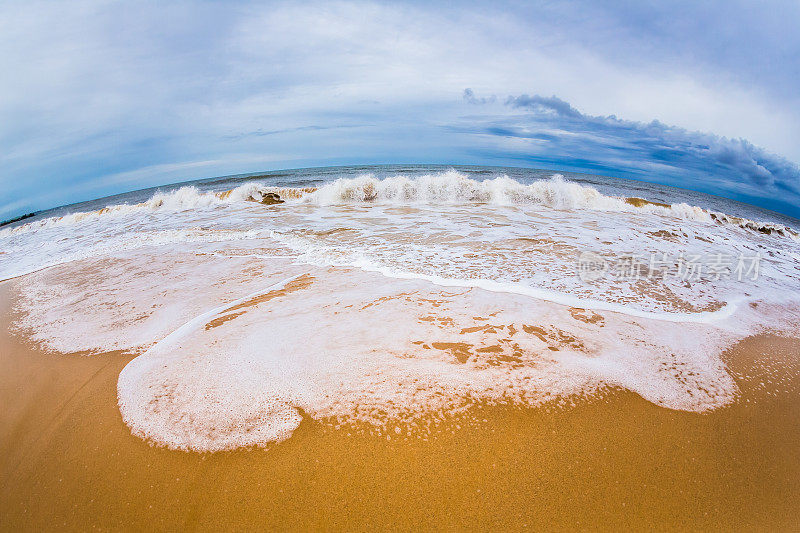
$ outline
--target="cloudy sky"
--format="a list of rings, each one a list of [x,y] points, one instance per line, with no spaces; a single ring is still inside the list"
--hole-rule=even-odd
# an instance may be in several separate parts
[[[11,0],[0,5],[0,218],[108,194],[189,179],[282,168],[361,163],[429,163],[502,165],[573,170],[659,182],[732,197],[800,217],[800,2],[646,2],[642,1],[442,3],[431,1],[388,4],[377,2],[308,3],[190,2],[160,3],[75,2],[43,3]]]

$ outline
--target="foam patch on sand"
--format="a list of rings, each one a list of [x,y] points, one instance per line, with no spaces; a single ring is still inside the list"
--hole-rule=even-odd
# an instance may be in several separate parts
[[[127,365],[119,377],[119,401],[123,418],[137,435],[174,449],[215,450],[266,444],[288,438],[304,415],[341,424],[366,424],[390,436],[402,426],[404,432],[425,431],[420,425],[433,414],[455,412],[477,403],[529,405],[568,401],[570,397],[595,393],[609,386],[631,389],[654,403],[675,409],[702,411],[725,405],[734,399],[736,387],[717,354],[726,337],[692,325],[662,327],[644,343],[638,337],[640,325],[614,315],[583,314],[547,304],[529,308],[516,295],[500,301],[479,290],[443,291],[417,281],[386,282],[358,271],[313,272],[313,281],[297,291],[284,291],[297,277],[287,278],[243,299],[212,309],[187,322]],[[275,291],[281,293],[239,315],[235,307],[250,298]],[[229,313],[237,315],[210,328],[210,322]],[[678,328],[691,339],[676,347]]]
[[[767,315],[746,305],[723,324],[675,323],[607,311],[566,306],[518,294],[488,291],[478,287],[443,287],[424,279],[400,279],[352,268],[307,265],[272,254],[229,248],[201,254],[176,253],[143,261],[140,253],[105,260],[85,260],[70,267],[43,271],[19,281],[21,324],[33,329],[33,338],[47,347],[65,352],[131,349],[139,353],[120,374],[117,393],[123,419],[137,436],[174,449],[213,451],[271,444],[289,438],[305,416],[337,425],[350,425],[387,435],[425,435],[437,417],[463,411],[476,404],[568,405],[577,397],[597,395],[613,387],[625,388],[665,408],[702,412],[730,404],[738,391],[720,356],[724,348],[751,331],[754,321]]]
[[[67,271],[43,271],[20,281],[22,316],[19,326],[32,328],[32,338],[50,349],[67,352],[127,349],[141,353],[120,373],[118,393],[121,413],[136,435],[176,449],[219,450],[272,443],[289,437],[304,415],[338,424],[365,425],[387,435],[424,433],[432,416],[457,412],[477,403],[528,405],[569,402],[572,397],[598,393],[609,387],[624,387],[668,408],[702,411],[725,405],[735,397],[736,388],[717,354],[737,335],[700,324],[675,324],[643,320],[622,314],[567,307],[516,294],[496,293],[469,287],[443,287],[418,279],[396,279],[352,269],[291,265],[287,259],[262,259],[238,250],[222,250],[214,254],[171,255],[142,261],[140,255],[76,263]]]
[[[86,259],[29,274],[18,286],[18,298],[14,306],[21,314],[13,326],[20,334],[48,351],[67,353],[95,353],[115,350],[140,351],[164,337],[197,314],[260,288],[263,284],[289,271],[274,267],[266,271],[262,261],[251,256],[220,256],[195,250],[188,252],[154,253],[129,252],[99,259]]]

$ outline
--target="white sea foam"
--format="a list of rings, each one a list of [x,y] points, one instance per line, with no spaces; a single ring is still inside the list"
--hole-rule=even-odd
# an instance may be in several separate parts
[[[189,243],[197,243],[220,242],[252,239],[260,235],[257,230],[208,231],[195,228],[186,229],[159,230],[124,233],[99,239],[88,238],[83,246],[75,246],[69,241],[66,246],[60,246],[56,243],[46,241],[41,243],[37,254],[24,255],[0,262],[4,268],[0,272],[0,281],[28,274],[42,269],[88,258],[108,256],[149,246],[162,246]]]
[[[17,277],[17,330],[49,350],[63,352],[133,351],[140,354],[121,373],[118,392],[123,418],[136,435],[176,449],[215,450],[266,444],[288,438],[305,415],[321,420],[370,425],[380,431],[424,432],[432,414],[458,411],[477,402],[534,406],[620,386],[666,408],[703,411],[734,402],[738,390],[720,355],[735,340],[768,328],[790,331],[799,324],[797,300],[800,289],[800,249],[792,231],[680,204],[668,206],[600,194],[596,189],[557,178],[524,184],[502,176],[480,182],[453,171],[412,178],[398,175],[382,179],[364,175],[328,183],[317,189],[281,189],[252,181],[229,191],[202,192],[192,186],[157,194],[145,202],[37,221],[0,231],[0,278]],[[587,250],[610,262],[621,257],[761,256],[759,276],[749,277],[606,276],[588,282],[577,276],[576,261]],[[287,203],[270,207],[256,203],[268,192],[277,192]]]
[[[615,386],[627,388],[666,408],[702,411],[725,405],[735,398],[736,386],[716,354],[730,336],[693,325],[667,325],[641,344],[637,331],[640,325],[607,315],[602,324],[588,324],[572,318],[564,308],[548,305],[520,306],[519,295],[498,297],[469,291],[443,292],[415,279],[380,285],[374,275],[342,271],[323,277],[325,270],[312,269],[315,281],[301,291],[286,293],[210,329],[203,328],[210,320],[223,316],[233,303],[213,309],[191,320],[128,365],[119,376],[119,400],[124,419],[138,436],[178,449],[216,450],[266,444],[288,438],[301,421],[301,411],[314,418],[366,424],[391,436],[396,426],[423,432],[428,414],[457,411],[475,402],[508,403],[533,406]],[[472,312],[485,312],[492,320],[475,323]],[[288,278],[270,289],[285,288]]]
[[[116,254],[112,257],[92,257],[68,263],[56,268],[42,269],[20,280],[17,308],[24,312],[15,324],[15,329],[47,350],[65,353],[84,352],[93,353],[114,350],[141,351],[167,335],[195,315],[258,290],[265,283],[284,274],[281,270],[264,271],[259,260],[249,256],[216,256],[212,251],[220,249],[192,243],[159,253],[138,249]]]

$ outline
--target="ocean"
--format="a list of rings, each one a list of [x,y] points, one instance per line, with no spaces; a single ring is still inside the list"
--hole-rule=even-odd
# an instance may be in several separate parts
[[[474,404],[568,405],[571,398],[602,394],[610,388],[625,388],[662,407],[701,412],[720,408],[735,400],[737,388],[721,356],[726,347],[754,333],[794,331],[800,322],[800,220],[722,198],[643,182],[580,174],[529,169],[414,165],[315,168],[213,178],[143,190],[50,210],[0,229],[0,279],[20,278],[17,330],[50,351],[89,354],[120,350],[139,354],[120,374],[118,390],[122,417],[135,433],[158,444],[180,449],[217,450],[271,443],[289,438],[304,414],[334,424],[366,424],[388,434],[423,432],[432,415],[459,412]]]

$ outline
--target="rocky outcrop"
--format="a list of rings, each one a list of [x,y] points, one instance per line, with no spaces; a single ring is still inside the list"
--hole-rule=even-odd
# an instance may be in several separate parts
[[[249,200],[260,203],[266,205],[270,205],[284,203],[284,202],[277,193],[271,192],[263,192],[257,191],[250,196]]]
[[[261,203],[266,205],[279,204],[284,202],[277,193],[273,193],[269,192],[264,194],[260,202]]]

